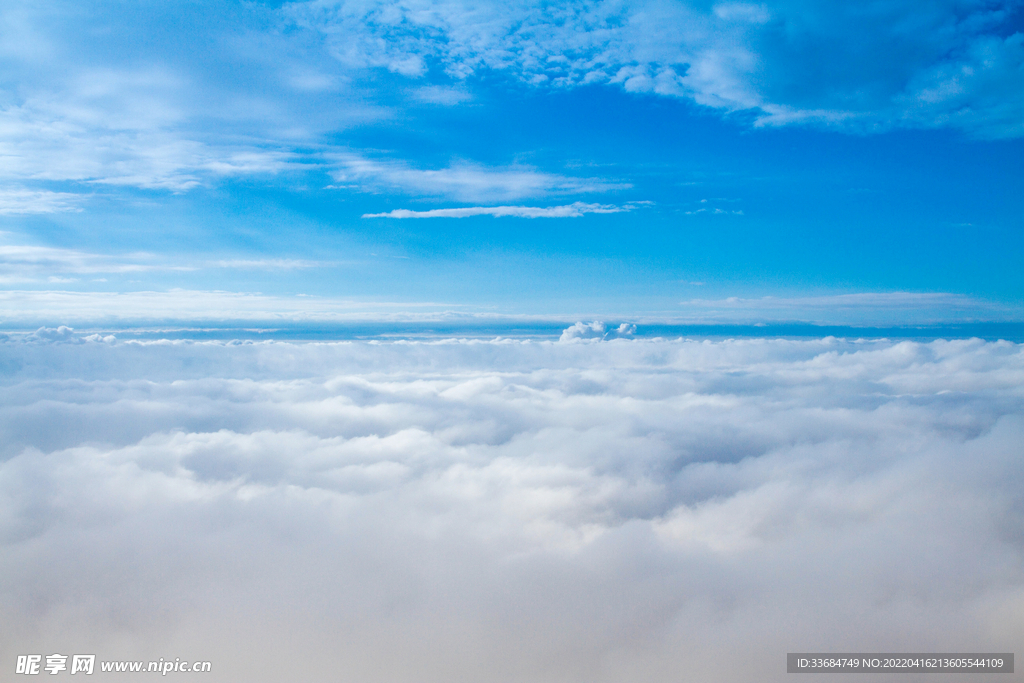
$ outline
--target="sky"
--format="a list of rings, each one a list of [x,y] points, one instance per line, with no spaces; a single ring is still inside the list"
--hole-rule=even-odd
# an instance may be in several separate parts
[[[1024,5],[1019,2],[590,2],[549,4],[526,2],[23,2],[13,0],[0,7],[0,324],[10,329],[176,323],[404,321],[451,319],[616,319],[634,322],[798,322],[869,325],[1021,320],[1024,315],[1024,171]]]
[[[439,0],[266,2],[78,2],[4,0],[0,5],[0,670],[11,676],[21,658],[96,655],[94,681],[124,680],[103,662],[210,661],[216,683],[641,683],[785,681],[787,652],[1017,653],[1024,642],[1024,2],[890,0],[813,2]],[[900,680],[981,681],[988,675],[927,674]]]

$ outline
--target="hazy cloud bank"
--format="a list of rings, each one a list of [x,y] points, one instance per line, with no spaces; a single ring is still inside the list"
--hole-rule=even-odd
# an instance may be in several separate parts
[[[442,301],[393,301],[298,295],[270,295],[257,292],[180,289],[160,291],[76,291],[65,289],[0,291],[0,321],[8,326],[32,327],[62,322],[73,326],[156,324],[250,324],[259,326],[316,322],[473,321],[535,321],[544,317],[512,313],[498,314],[491,309]],[[1020,307],[952,293],[867,292],[852,294],[797,297],[699,299],[677,302],[677,313],[658,312],[645,320],[653,324],[721,323],[748,324],[811,321],[817,324],[910,326],[985,321],[1020,321]],[[109,255],[31,246],[0,247],[0,284],[39,281],[48,271],[67,278],[49,277],[51,283],[72,282],[81,275],[166,270],[186,271],[207,268],[289,269],[327,267],[332,263],[294,259],[226,260],[187,264],[157,263],[145,254]],[[548,315],[546,319],[560,321],[577,317],[578,313]]]
[[[184,657],[213,660],[218,680],[558,681],[783,680],[786,650],[1022,651],[1024,627],[1024,511],[1020,449],[1024,436],[1024,353],[1019,345],[973,340],[929,343],[817,340],[525,342],[515,340],[313,344],[80,341],[67,329],[0,344],[2,457],[0,471],[0,611],[15,628],[3,641],[2,662],[24,652],[95,652],[106,658]]]

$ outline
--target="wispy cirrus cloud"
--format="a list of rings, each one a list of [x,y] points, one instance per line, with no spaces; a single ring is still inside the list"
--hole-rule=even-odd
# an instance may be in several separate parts
[[[194,266],[166,263],[151,254],[141,253],[121,255],[96,253],[81,250],[32,245],[0,245],[0,283],[49,282],[73,281],[67,275],[102,274],[122,274],[158,271],[186,271],[197,270]]]
[[[286,150],[260,147],[244,142],[235,146],[196,139],[199,132],[158,127],[148,128],[116,128],[109,124],[88,125],[43,111],[15,112],[0,110],[0,122],[0,153],[5,159],[0,178],[12,181],[75,181],[86,184],[184,191],[215,179],[234,176],[272,174],[295,168],[300,157]]]
[[[989,301],[957,293],[939,292],[897,292],[867,292],[788,297],[766,296],[759,298],[730,297],[723,299],[696,299],[680,302],[682,308],[696,315],[725,320],[757,321],[762,320],[809,320],[831,323],[843,320],[857,324],[921,324],[944,319],[959,318],[965,320],[1015,320],[1024,316],[1022,307]]]
[[[127,254],[101,253],[84,250],[20,244],[0,244],[0,283],[48,282],[53,283],[78,281],[72,276],[85,275],[145,273],[162,272],[192,272],[210,268],[222,269],[287,270],[318,268],[337,264],[333,262],[282,258],[244,259],[224,259],[204,261],[162,257],[149,253],[131,253]]]
[[[473,100],[473,94],[466,88],[462,87],[440,86],[424,86],[413,90],[412,95],[415,100],[425,103],[446,106],[453,106]]]
[[[461,305],[440,302],[369,300],[320,296],[267,295],[257,292],[190,289],[175,288],[167,290],[122,291],[16,290],[0,291],[0,304],[5,322],[32,324],[53,321],[74,324],[131,324],[158,321],[198,322],[225,321],[331,322],[358,321],[413,321],[445,319]],[[95,272],[108,272],[116,267],[98,266]],[[120,266],[130,272],[144,267],[133,265]],[[193,270],[197,268],[181,266],[178,270]],[[268,266],[235,266],[226,267],[264,267]]]
[[[635,209],[640,204],[634,203],[620,206],[575,202],[573,204],[549,207],[513,206],[473,207],[448,208],[419,211],[399,209],[384,213],[363,214],[362,218],[394,218],[398,219],[415,218],[460,218],[480,216],[533,218],[576,218],[590,213],[605,214],[627,212]]]
[[[140,6],[129,26],[111,5],[59,3],[46,7],[15,1],[0,7],[0,41],[5,47],[5,77],[14,83],[0,108],[0,179],[21,183],[36,181],[69,181],[96,186],[160,189],[181,192],[230,177],[271,175],[304,167],[296,145],[309,145],[326,129],[335,129],[355,111],[355,119],[365,120],[374,106],[364,101],[349,106],[337,95],[347,81],[322,72],[317,60],[295,54],[295,46],[251,24],[272,18],[264,12],[238,14],[227,4],[212,2],[177,10],[185,17],[194,11],[206,17],[181,33],[165,27],[166,15]],[[307,106],[311,89],[336,102],[325,110]],[[242,63],[245,76],[225,78],[222,72]],[[134,37],[150,28],[151,39],[140,45]]]
[[[796,308],[810,306],[820,308],[847,307],[851,308],[881,306],[908,308],[922,305],[959,303],[966,304],[977,301],[966,295],[953,293],[935,292],[866,292],[860,293],[790,297],[766,296],[758,298],[731,297],[719,300],[695,299],[683,303],[739,308],[748,307],[752,308],[763,307]]]
[[[299,259],[290,259],[276,258],[274,259],[224,259],[208,262],[207,265],[219,268],[260,269],[279,269],[283,270],[315,268],[332,265],[328,262]]]
[[[719,208],[699,208],[701,209],[691,210],[683,212],[686,215],[698,215],[702,214],[717,215],[744,215],[744,210],[731,210]]]
[[[19,187],[0,188],[0,215],[13,215],[40,214],[81,211],[85,196],[77,193],[57,192],[46,190],[36,190]]]
[[[223,115],[212,120],[188,100],[199,95],[181,67],[146,68],[117,65],[91,65],[87,63],[69,68],[60,64],[61,75],[24,84],[21,100],[0,109],[0,156],[4,157],[0,178],[15,181],[74,181],[92,184],[184,191],[203,183],[230,176],[272,174],[294,167],[297,157],[283,142],[251,135],[220,135],[228,117]],[[37,72],[58,66],[34,64]]]
[[[492,167],[466,162],[456,162],[444,168],[428,169],[417,168],[403,161],[390,160],[380,161],[354,155],[328,155],[328,161],[334,165],[332,175],[338,184],[365,190],[382,189],[393,189],[416,195],[443,197],[463,201],[496,201],[553,195],[599,193],[631,188],[631,184],[596,178],[582,178],[549,173],[522,166]]]

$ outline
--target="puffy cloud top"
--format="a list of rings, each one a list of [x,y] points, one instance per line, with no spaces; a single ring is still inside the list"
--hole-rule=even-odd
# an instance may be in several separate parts
[[[628,323],[622,323],[617,327],[610,329],[603,322],[596,321],[589,323],[578,322],[564,330],[559,339],[563,342],[581,339],[611,339],[629,337],[636,333],[636,326]]]
[[[27,652],[96,652],[100,659],[211,659],[218,680],[319,680],[338,676],[372,680],[664,680],[686,674],[716,680],[783,680],[786,650],[1022,651],[1024,627],[1024,536],[1019,449],[1024,433],[1024,350],[1020,345],[966,340],[927,343],[837,340],[637,340],[588,344],[507,340],[306,344],[87,341],[53,345],[48,330],[33,339],[1,342],[0,611],[19,628],[0,645],[3,661]],[[581,323],[568,329],[597,336],[603,325]]]

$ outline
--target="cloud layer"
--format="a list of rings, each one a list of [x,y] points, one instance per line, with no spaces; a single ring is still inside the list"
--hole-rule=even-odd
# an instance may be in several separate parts
[[[46,273],[55,273],[44,286],[68,289],[24,289],[0,291],[0,322],[12,329],[59,323],[82,326],[148,324],[175,321],[188,327],[195,323],[291,323],[359,321],[399,321],[468,319],[513,321],[558,320],[575,317],[575,313],[551,313],[541,316],[517,311],[497,313],[492,306],[447,301],[264,294],[259,292],[189,289],[126,291],[75,291],[71,284],[92,275],[164,270],[186,272],[212,268],[295,270],[330,266],[328,262],[281,259],[216,261],[184,264],[158,264],[143,254],[128,258],[32,246],[0,247],[0,283],[38,283]],[[831,296],[745,299],[734,297],[719,300],[697,299],[668,304],[673,308],[645,314],[634,309],[629,317],[641,315],[651,324],[805,322],[819,324],[900,326],[1020,320],[1020,307],[950,293],[869,292]],[[563,305],[574,309],[580,304],[567,300]]]
[[[894,325],[898,326],[928,324],[942,320],[1014,320],[1022,314],[1019,307],[946,292],[867,292],[816,296],[743,298],[737,297],[716,300],[694,299],[680,302],[681,309],[691,315],[698,313],[707,319],[723,321],[748,321],[763,323],[770,320],[783,321],[843,321],[856,325]],[[699,286],[704,283],[690,283]]]
[[[3,453],[0,468],[0,610],[16,628],[2,641],[2,662],[24,652],[96,652],[100,658],[209,658],[218,680],[561,681],[784,680],[784,652],[796,650],[1022,651],[1024,627],[1024,516],[1019,448],[1024,436],[1024,349],[1011,343],[812,340],[527,342],[514,340],[312,344],[121,343],[109,338],[68,345],[69,330],[0,344]]]

